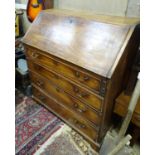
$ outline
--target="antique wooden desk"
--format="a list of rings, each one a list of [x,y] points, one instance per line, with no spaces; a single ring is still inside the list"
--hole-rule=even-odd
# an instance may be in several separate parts
[[[120,92],[122,88],[123,78],[126,68],[134,55],[137,47],[136,40],[137,33],[136,32],[135,25],[132,20],[128,20],[113,18],[102,16],[89,15],[73,12],[54,10],[50,10],[46,11],[42,11],[31,26],[23,39],[23,42],[25,46],[31,80],[33,88],[33,96],[35,100],[42,104],[77,131],[95,147],[99,148],[105,134],[109,127],[114,99]]]

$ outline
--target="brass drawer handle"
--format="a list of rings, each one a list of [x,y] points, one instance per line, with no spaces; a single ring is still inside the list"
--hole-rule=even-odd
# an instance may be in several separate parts
[[[79,92],[79,88],[75,87],[74,86],[74,91],[75,93]]]
[[[84,97],[88,96],[88,94],[86,93],[80,93],[76,95],[81,98]]]
[[[74,107],[78,112],[82,113],[86,112],[87,108],[86,107],[82,109],[78,107],[80,106],[76,103],[75,102]]]
[[[44,102],[46,99],[46,97],[40,94],[38,94],[39,99]]]
[[[85,93],[84,94],[83,92],[82,97],[86,97],[90,94]]]
[[[77,127],[82,128],[86,128],[86,125],[83,124],[76,120],[73,120],[74,123]]]
[[[57,92],[60,92],[60,89],[57,87],[55,88]]]
[[[36,80],[36,83],[39,87],[43,87],[44,83],[44,82],[40,80]]]
[[[85,97],[89,95],[86,93],[80,92],[79,88],[78,87],[74,87],[74,89],[73,89],[76,94],[77,92],[77,96],[81,98],[81,97]]]
[[[38,53],[34,52],[32,52],[31,57],[34,59],[38,57],[40,55]]]
[[[85,76],[84,79],[84,81],[88,81],[90,78],[87,76]]]
[[[63,90],[58,87],[55,86],[56,91],[59,92],[63,92]]]
[[[83,123],[82,125],[81,123],[80,128],[85,128],[86,127]]]

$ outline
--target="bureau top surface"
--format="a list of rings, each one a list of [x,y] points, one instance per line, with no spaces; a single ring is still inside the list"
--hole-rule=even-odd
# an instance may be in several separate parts
[[[110,77],[109,71],[112,69],[114,65],[116,66],[123,52],[122,48],[125,48],[125,44],[127,44],[127,38],[130,39],[129,34],[133,26],[127,25],[118,25],[104,22],[96,21],[92,19],[86,19],[72,15],[65,15],[61,13],[58,14],[51,11],[42,11],[32,24],[23,39],[24,43],[44,51],[55,56],[74,64],[85,69],[105,77]]]

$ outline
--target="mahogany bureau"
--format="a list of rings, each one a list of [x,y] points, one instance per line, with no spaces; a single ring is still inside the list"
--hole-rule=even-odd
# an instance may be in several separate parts
[[[85,15],[67,11],[51,10],[42,11],[30,27],[23,39],[23,42],[25,46],[30,76],[33,88],[33,98],[46,107],[74,129],[84,136],[85,139],[89,141],[92,146],[99,148],[105,134],[109,127],[110,123],[113,105],[115,99],[122,89],[123,79],[125,72],[131,61],[137,48],[136,41],[137,35],[135,27],[137,25],[129,21],[128,23],[120,24],[111,20],[110,22],[105,18],[98,16]]]

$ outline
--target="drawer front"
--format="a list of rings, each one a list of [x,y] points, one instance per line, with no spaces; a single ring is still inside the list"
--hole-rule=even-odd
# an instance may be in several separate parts
[[[61,105],[57,103],[44,93],[40,91],[34,87],[33,88],[33,93],[34,97],[38,100],[43,104],[45,105],[52,111],[62,119],[65,121],[69,122],[71,125],[79,130],[83,133],[85,134],[93,140],[96,141],[97,139],[97,135],[98,135],[96,131],[90,126],[89,125],[88,123],[81,118],[79,117],[74,113],[65,107],[64,107]]]
[[[91,88],[95,93],[99,93],[100,91],[100,85],[101,81],[99,76],[93,76],[87,73],[83,72],[82,71],[72,67],[61,61],[56,59],[57,58],[51,58],[53,57],[43,54],[43,53],[36,50],[35,49],[27,48],[27,57],[39,63],[44,66],[48,67],[49,69],[53,70],[58,73],[59,73],[68,78],[70,78],[76,82],[77,82],[88,87],[89,88]]]
[[[78,114],[82,116],[90,122],[96,125],[97,127],[100,123],[100,116],[94,111],[84,104],[78,100],[74,98],[55,85],[51,85],[51,83],[33,75],[31,75],[32,81],[35,85],[42,89],[47,93],[53,98],[57,100],[59,102],[70,108],[74,111],[78,113]]]
[[[80,100],[84,102],[90,106],[91,107],[95,109],[95,110],[102,111],[102,106],[103,98],[102,98],[99,96],[93,94],[72,83],[65,79],[50,71],[49,71],[43,67],[39,65],[33,63],[29,61],[28,64],[31,71],[32,69],[32,71],[37,73],[51,81],[52,83],[57,85],[64,89],[64,90],[69,92],[70,94],[79,98],[80,98]]]

